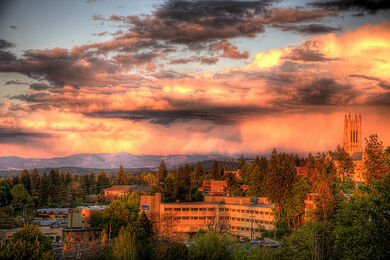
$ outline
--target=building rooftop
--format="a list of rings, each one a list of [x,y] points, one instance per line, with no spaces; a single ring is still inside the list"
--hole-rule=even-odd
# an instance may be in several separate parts
[[[106,189],[104,190],[106,191],[140,191],[149,192],[151,188],[150,186],[134,185],[114,185]]]
[[[97,210],[103,210],[108,208],[108,206],[104,205],[96,205],[94,206],[79,206],[76,208],[82,209]]]
[[[59,214],[68,214],[68,208],[40,208],[42,209],[37,209],[37,212],[41,213],[45,213],[50,214],[50,213]]]

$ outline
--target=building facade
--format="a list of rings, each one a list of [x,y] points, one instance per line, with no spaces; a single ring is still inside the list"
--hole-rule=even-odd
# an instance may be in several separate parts
[[[131,185],[113,185],[113,186],[106,189],[104,189],[104,194],[106,198],[110,199],[127,196],[128,195],[132,192],[135,191],[141,191],[149,194],[151,186]]]
[[[263,229],[272,230],[275,228],[273,221],[274,219],[272,211],[275,205],[266,198],[262,197],[238,197],[216,196],[205,196],[205,202],[189,202],[167,203],[161,202],[161,194],[157,193],[153,196],[141,196],[140,205],[140,210],[151,216],[156,216],[162,219],[168,217],[174,219],[173,226],[173,232],[179,233],[185,236],[190,236],[197,233],[200,230],[219,230],[226,231],[234,235],[251,239],[255,239],[256,237],[260,236]]]
[[[70,228],[87,228],[91,226],[88,223],[92,213],[95,212],[103,210],[107,208],[107,206],[89,206],[91,207],[85,206],[80,206],[80,207],[69,209],[68,226]]]

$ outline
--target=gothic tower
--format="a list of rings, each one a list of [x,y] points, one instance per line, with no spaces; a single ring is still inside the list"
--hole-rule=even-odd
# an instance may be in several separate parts
[[[360,113],[359,116],[355,115],[356,116],[352,119],[350,114],[347,115],[349,116],[345,115],[344,123],[344,127],[343,148],[351,155],[355,153],[356,152],[362,152],[362,142],[361,121],[361,117]]]

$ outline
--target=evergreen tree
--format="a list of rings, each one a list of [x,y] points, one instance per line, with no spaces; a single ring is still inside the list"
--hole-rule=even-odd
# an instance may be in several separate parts
[[[40,179],[39,192],[39,203],[40,207],[46,206],[48,205],[49,189],[49,181],[48,177],[46,173],[44,173]]]
[[[29,193],[31,196],[31,185],[30,176],[27,170],[25,168],[22,172],[22,173],[19,178],[20,178],[20,183],[22,183],[25,188]]]
[[[222,176],[221,175],[221,167],[217,160],[213,160],[212,169],[212,173],[213,179],[218,180],[220,180]]]
[[[48,180],[48,195],[50,198],[50,203],[54,204],[55,205],[59,203],[59,195],[58,190],[60,186],[60,174],[58,170],[51,169],[49,173]]]
[[[157,183],[163,182],[165,179],[168,173],[164,160],[162,160],[160,164],[159,169],[157,173]]]
[[[31,193],[33,198],[38,198],[38,194],[40,181],[40,177],[37,169],[35,167],[32,172],[30,178],[31,176]]]
[[[241,171],[244,166],[245,166],[246,162],[246,161],[243,155],[241,155],[240,158],[239,164],[239,168]]]
[[[199,160],[196,165],[194,173],[195,181],[197,183],[197,187],[202,186],[203,177],[205,173],[201,162]]]
[[[103,169],[101,169],[101,171],[97,179],[97,193],[100,193],[108,186],[109,182],[109,181]]]
[[[124,185],[127,184],[127,177],[126,173],[125,173],[122,165],[121,165],[118,172],[118,184]]]
[[[345,176],[354,173],[354,166],[353,161],[351,157],[342,147],[338,146],[337,149],[336,153],[339,165],[339,174],[341,177],[343,181],[344,177]]]

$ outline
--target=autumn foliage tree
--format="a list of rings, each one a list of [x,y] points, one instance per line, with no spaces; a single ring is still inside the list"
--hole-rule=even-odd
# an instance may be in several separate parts
[[[366,144],[364,152],[365,153],[364,160],[364,169],[363,173],[365,178],[368,182],[372,182],[374,180],[378,180],[380,179],[389,172],[389,166],[386,164],[383,143],[378,140],[378,136],[376,135],[370,135],[368,139],[366,137]]]

